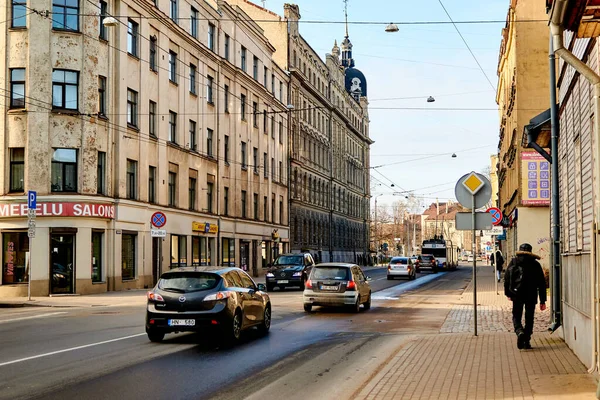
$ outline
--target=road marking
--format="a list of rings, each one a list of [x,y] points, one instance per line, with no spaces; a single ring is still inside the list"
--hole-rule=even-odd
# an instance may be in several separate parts
[[[54,313],[43,314],[25,317],[21,317],[12,319],[4,320],[0,320],[0,324],[3,323],[7,323],[26,320],[39,318],[43,318],[57,315],[66,314],[68,313],[66,312],[52,312]]]
[[[70,348],[65,349],[37,355],[0,363],[0,367],[40,358],[54,355],[77,350],[83,349],[100,345],[119,341],[133,338],[146,335],[146,333],[139,333],[141,334],[136,334],[114,339],[99,342]]]
[[[372,299],[379,300],[397,300],[401,294],[407,291],[415,289],[419,287],[437,279],[446,274],[446,272],[439,272],[441,273],[423,276],[413,281],[402,284],[397,285],[377,292],[372,297]]]

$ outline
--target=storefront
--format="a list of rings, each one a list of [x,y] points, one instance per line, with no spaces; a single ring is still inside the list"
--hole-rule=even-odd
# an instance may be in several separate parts
[[[218,224],[207,222],[192,222],[192,229],[193,234],[192,239],[192,261],[191,265],[196,266],[208,266],[216,264],[217,237],[219,230]]]

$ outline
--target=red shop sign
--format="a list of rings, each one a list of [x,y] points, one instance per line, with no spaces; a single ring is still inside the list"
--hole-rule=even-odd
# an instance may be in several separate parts
[[[114,205],[106,204],[85,203],[71,202],[54,202],[50,203],[37,203],[36,216],[41,217],[88,217],[114,219],[115,211]],[[27,203],[21,204],[0,204],[0,218],[15,217],[26,217],[28,212]]]

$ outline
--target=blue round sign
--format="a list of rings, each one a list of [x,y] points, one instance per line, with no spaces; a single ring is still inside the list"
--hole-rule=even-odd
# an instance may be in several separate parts
[[[156,212],[152,215],[151,220],[151,224],[156,227],[159,228],[163,227],[166,223],[166,216],[164,213],[160,212]]]

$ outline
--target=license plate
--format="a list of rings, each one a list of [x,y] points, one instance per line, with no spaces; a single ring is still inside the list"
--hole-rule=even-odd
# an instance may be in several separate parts
[[[195,320],[193,319],[171,319],[169,320],[168,321],[168,325],[171,326],[195,326]]]
[[[337,291],[338,289],[338,287],[336,286],[321,286],[321,290],[330,291]]]
[[[290,282],[287,280],[278,280],[277,283],[284,284],[286,284]]]
[[[394,266],[393,269],[404,269],[407,267],[403,266]]]

